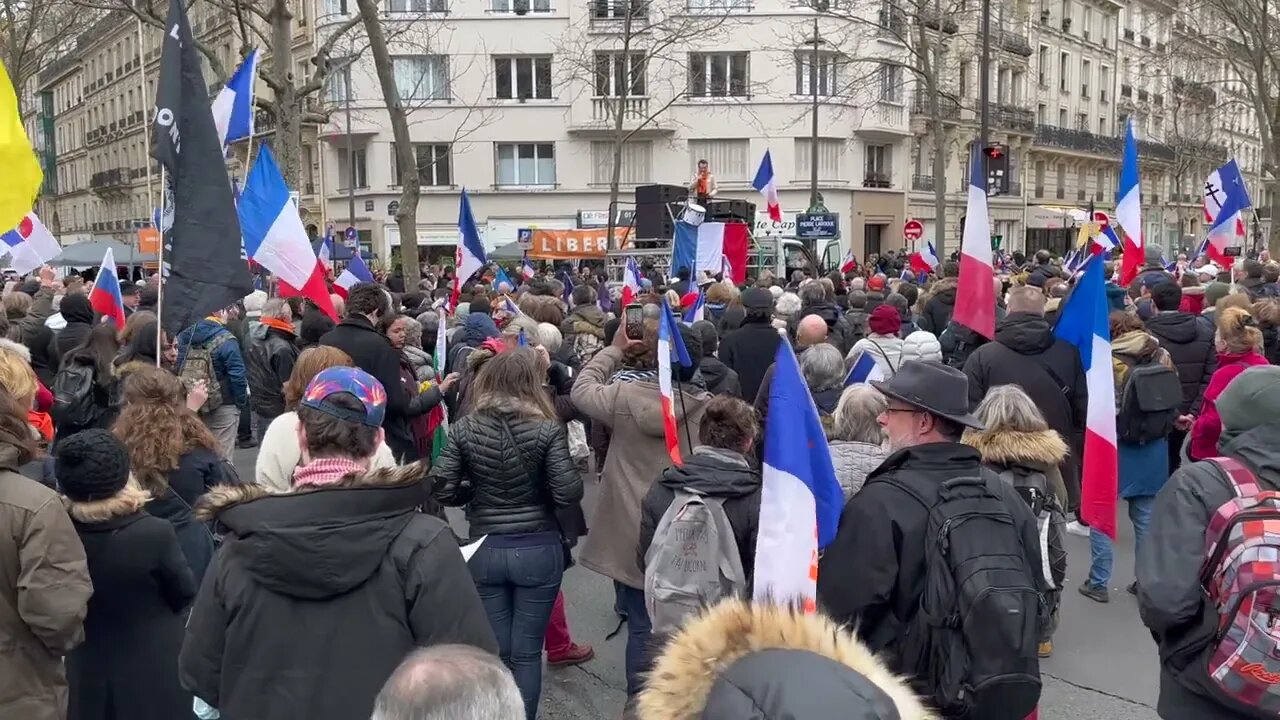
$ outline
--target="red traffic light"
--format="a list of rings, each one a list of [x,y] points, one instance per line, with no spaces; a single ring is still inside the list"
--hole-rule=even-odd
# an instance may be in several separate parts
[[[998,160],[1004,155],[1004,150],[1002,146],[997,144],[998,145],[990,145],[984,149],[984,153],[989,159]]]

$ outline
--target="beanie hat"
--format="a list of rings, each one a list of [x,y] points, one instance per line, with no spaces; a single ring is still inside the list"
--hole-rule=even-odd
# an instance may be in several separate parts
[[[902,320],[900,313],[890,305],[879,305],[870,315],[868,319],[868,326],[871,332],[880,335],[897,335],[901,328]]]
[[[1205,288],[1205,307],[1212,308],[1220,300],[1225,297],[1230,293],[1230,286],[1225,283],[1215,281],[1208,284]]]
[[[55,465],[55,475],[65,495],[72,500],[84,502],[111,498],[126,486],[130,472],[130,461],[127,449],[121,441],[105,429],[88,429],[69,436],[56,444]]]
[[[688,309],[693,307],[697,303],[700,293],[696,292],[688,292],[681,297],[680,302],[680,307],[683,309]]]
[[[886,281],[883,275],[875,275],[868,279],[866,285],[867,289],[871,291],[884,291]]]
[[[1222,425],[1221,442],[1261,425],[1275,421],[1280,404],[1280,366],[1252,366],[1231,381],[1216,402]]]
[[[741,295],[743,307],[747,309],[767,310],[772,308],[774,298],[770,291],[762,288],[750,288]]]

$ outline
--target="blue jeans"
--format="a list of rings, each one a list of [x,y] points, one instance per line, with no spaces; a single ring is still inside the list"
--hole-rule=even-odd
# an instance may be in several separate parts
[[[643,589],[633,588],[615,582],[621,609],[625,612],[628,632],[625,654],[625,670],[628,698],[634,697],[642,690],[643,676],[649,671],[652,660],[650,650],[652,627],[647,611]]]
[[[1113,563],[1112,541],[1103,532],[1090,528],[1091,563],[1088,580],[1089,584],[1096,588],[1106,588],[1111,578]],[[1146,533],[1155,499],[1155,496],[1140,496],[1127,499],[1129,517],[1134,528],[1135,540],[1135,560]]]
[[[498,642],[500,658],[512,672],[525,704],[526,720],[535,720],[538,711],[542,671],[542,651],[546,630],[564,571],[563,551],[559,543],[517,547],[492,547],[486,542],[468,563],[481,600]]]

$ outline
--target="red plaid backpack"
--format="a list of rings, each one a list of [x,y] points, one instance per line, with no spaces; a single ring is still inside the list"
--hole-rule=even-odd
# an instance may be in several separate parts
[[[1245,707],[1257,709],[1264,717],[1280,715],[1280,492],[1262,491],[1254,474],[1241,463],[1228,457],[1211,458],[1228,478],[1236,496],[1219,507],[1209,522],[1206,534],[1205,562],[1201,572],[1201,583],[1218,615],[1218,629],[1207,650],[1209,680],[1219,692]]]

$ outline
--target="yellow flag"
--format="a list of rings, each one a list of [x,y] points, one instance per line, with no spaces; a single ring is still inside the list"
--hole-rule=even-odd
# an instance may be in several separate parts
[[[1090,240],[1098,235],[1098,228],[1097,224],[1090,222],[1085,222],[1080,225],[1076,245],[1076,249],[1084,248]]]
[[[14,228],[32,208],[42,183],[42,171],[22,122],[14,87],[4,67],[0,64],[0,168],[4,168],[5,180],[0,185],[0,232]]]

